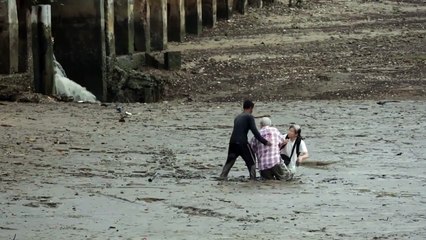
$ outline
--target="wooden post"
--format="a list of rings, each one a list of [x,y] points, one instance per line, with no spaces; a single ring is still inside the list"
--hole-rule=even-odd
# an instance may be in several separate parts
[[[203,25],[205,26],[214,27],[216,23],[217,19],[217,0],[202,0],[202,11]]]
[[[106,46],[105,44],[106,50],[106,56],[111,57],[115,57],[116,55],[115,40],[115,25],[114,21],[115,17],[114,12],[114,0],[105,0],[104,10],[105,14],[105,34]]]
[[[134,2],[133,0],[114,0],[114,9],[115,27],[114,25],[115,35],[116,51],[117,55],[124,55],[134,53]]]
[[[202,4],[201,0],[187,0],[185,1],[186,21],[186,29],[188,33],[199,35],[202,33]]]
[[[263,0],[248,0],[248,4],[251,6],[258,8],[262,8],[263,6]]]
[[[168,33],[168,37],[169,41],[173,41],[180,42],[184,41],[186,31],[185,30],[185,9],[184,0],[168,0]]]
[[[28,44],[32,42],[30,38],[31,32],[31,14],[30,1],[18,0],[16,2],[17,6],[17,10],[19,26],[19,72],[29,72],[31,68],[30,65],[29,59],[31,59],[31,44],[29,47]]]
[[[233,0],[217,0],[217,17],[223,19],[230,19],[232,18],[233,4]]]
[[[109,71],[107,64],[107,55],[113,54],[113,49],[111,45],[107,48],[107,44],[112,44],[106,35],[112,34],[111,22],[111,12],[105,11],[107,9],[113,10],[107,6],[112,3],[105,0],[61,0],[51,2],[53,22],[52,28],[55,38],[55,42],[54,46],[56,58],[64,68],[69,78],[86,88],[96,96],[100,101],[106,101],[107,97],[107,71]],[[110,28],[106,29],[109,24]]]
[[[135,32],[135,51],[144,52],[149,52],[151,47],[150,30],[150,8],[148,0],[135,0],[134,5],[134,16],[135,24],[134,22]]]
[[[239,12],[239,13],[244,15],[245,14],[247,13],[248,7],[248,0],[234,0],[234,9]]]
[[[33,58],[34,80],[35,90],[42,93],[46,95],[51,95],[53,92],[54,70],[53,67],[53,46],[51,26],[51,5],[39,5],[32,7],[32,14],[31,21],[32,19],[33,38]]]
[[[18,72],[19,66],[19,28],[17,8],[16,1],[9,1],[11,0],[2,1],[0,0],[0,54],[1,52],[0,61],[0,73],[8,74]]]
[[[167,40],[168,42],[167,33],[167,0],[150,0],[150,19],[151,41],[151,50],[163,50],[167,48]]]

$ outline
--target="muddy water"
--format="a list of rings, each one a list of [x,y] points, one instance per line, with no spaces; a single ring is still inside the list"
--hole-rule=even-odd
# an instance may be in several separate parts
[[[219,182],[213,179],[219,174],[226,156],[227,144],[234,116],[239,113],[239,104],[183,104],[178,102],[147,105],[136,104],[123,106],[132,114],[123,124],[113,105],[109,106],[66,104],[47,104],[43,105],[0,103],[0,235],[2,239],[32,239],[291,239],[424,239],[426,235],[426,121],[426,102],[392,102],[381,105],[371,102],[344,101],[340,102],[317,101],[313,102],[258,103],[254,114],[271,114],[274,124],[281,130],[285,130],[290,122],[296,122],[302,125],[312,162],[299,168],[296,178],[293,182],[248,182],[246,169],[242,160],[236,162],[229,182]],[[159,173],[152,183],[148,181],[155,172]]]

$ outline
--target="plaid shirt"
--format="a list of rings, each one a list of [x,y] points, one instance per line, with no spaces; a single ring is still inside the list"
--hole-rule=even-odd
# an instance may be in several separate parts
[[[281,162],[280,150],[279,145],[285,140],[284,137],[275,127],[263,127],[260,131],[261,136],[273,145],[269,146],[263,144],[253,137],[250,142],[251,145],[256,155],[258,162],[258,166],[259,170],[264,170],[269,169]]]

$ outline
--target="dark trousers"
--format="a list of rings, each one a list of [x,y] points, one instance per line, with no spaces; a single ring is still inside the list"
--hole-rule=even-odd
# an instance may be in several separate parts
[[[241,156],[245,162],[248,169],[250,175],[250,179],[255,179],[256,177],[255,157],[251,148],[249,144],[247,143],[231,143],[229,144],[228,155],[227,160],[223,168],[222,172],[220,176],[222,178],[227,178],[228,175],[237,158]]]
[[[286,179],[285,176],[284,171],[280,164],[277,164],[271,168],[259,171],[261,176],[264,180],[282,180]]]

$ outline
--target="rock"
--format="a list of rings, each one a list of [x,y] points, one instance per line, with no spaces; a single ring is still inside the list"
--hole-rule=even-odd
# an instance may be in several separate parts
[[[112,75],[111,82],[107,84],[108,88],[108,96],[110,96],[110,100],[114,102],[141,102],[145,103],[156,102],[160,100],[164,92],[164,87],[165,79],[153,75],[132,70],[128,71],[122,69],[118,67],[115,67]]]
[[[31,203],[23,204],[23,206],[36,208],[40,207],[40,204],[35,202],[29,202]]]
[[[121,113],[123,111],[123,107],[121,106],[116,106],[116,109],[117,113]]]
[[[180,70],[181,66],[181,52],[179,51],[176,51],[172,52],[167,52],[164,54],[164,58],[165,68],[168,70]]]
[[[42,152],[45,152],[45,149],[42,147],[34,147],[31,149],[40,151]]]
[[[398,102],[400,101],[380,101],[376,103],[379,105],[385,105],[387,103]]]

